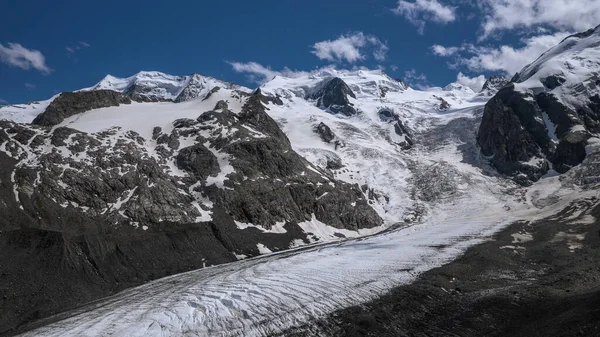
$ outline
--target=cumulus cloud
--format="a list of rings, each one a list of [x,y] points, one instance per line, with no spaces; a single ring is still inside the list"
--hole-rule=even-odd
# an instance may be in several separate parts
[[[583,31],[596,26],[600,23],[600,1],[596,0],[482,0],[477,3],[485,15],[482,25],[485,37],[496,31],[529,28],[534,28],[538,26],[544,26],[563,31]]]
[[[1,62],[13,67],[17,67],[25,70],[34,69],[47,74],[52,71],[46,64],[44,55],[39,50],[28,49],[17,43],[9,43],[5,46],[0,43],[0,62]]]
[[[424,32],[425,25],[427,21],[431,21],[439,23],[449,23],[456,20],[456,8],[451,6],[440,3],[438,0],[417,0],[413,1],[399,0],[396,8],[391,10],[398,15],[404,16],[407,20],[414,24],[418,27],[420,33]]]
[[[486,81],[486,79],[484,75],[480,75],[472,78],[463,74],[462,72],[459,72],[457,76],[456,82],[460,84],[464,85],[470,88],[474,91],[477,92],[481,91]]]
[[[335,40],[328,40],[315,43],[312,47],[312,53],[316,55],[319,59],[334,62],[342,62],[355,63],[365,59],[367,53],[371,53],[375,60],[382,62],[386,59],[388,50],[387,44],[383,42],[376,37],[371,35],[367,35],[361,32],[357,32],[350,34],[341,36]]]
[[[251,81],[261,84],[266,82],[270,80],[276,76],[281,76],[293,78],[303,76],[310,74],[310,72],[302,71],[298,71],[292,70],[286,67],[282,71],[277,71],[268,66],[264,66],[256,62],[249,62],[245,63],[239,62],[228,62],[236,72],[245,73],[249,75]]]
[[[511,76],[536,59],[543,53],[557,44],[570,34],[565,32],[557,32],[557,33],[523,38],[521,41],[522,46],[517,48],[507,45],[502,45],[494,47],[486,46],[476,46],[471,44],[467,44],[459,47],[441,47],[447,49],[452,48],[456,52],[448,54],[438,53],[438,55],[452,57],[451,63],[455,67],[465,66],[472,71],[485,71],[498,72],[506,75]],[[435,54],[436,48],[432,48]]]
[[[431,47],[431,48],[434,54],[438,55],[439,56],[451,56],[457,53],[461,49],[458,47],[446,47],[439,45],[435,45]]]

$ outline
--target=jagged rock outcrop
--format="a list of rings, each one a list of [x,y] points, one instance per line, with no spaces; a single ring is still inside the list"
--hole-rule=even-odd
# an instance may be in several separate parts
[[[495,75],[487,79],[482,88],[481,92],[485,93],[491,96],[495,94],[496,93],[510,82],[509,79],[504,76],[500,75]]]
[[[80,113],[94,109],[115,106],[122,104],[131,104],[131,99],[119,93],[109,90],[97,90],[93,91],[84,91],[63,93],[53,100],[43,113],[39,115],[34,119],[33,124],[45,126],[50,126],[60,124],[64,119]]]
[[[356,96],[349,86],[341,79],[337,77],[324,81],[318,89],[308,95],[307,98],[317,100],[317,106],[329,109],[332,113],[340,113],[349,116],[357,115],[357,111],[353,106],[353,104],[349,101],[348,96],[356,99]]]
[[[591,123],[586,124],[582,115],[562,104],[553,94],[543,93],[535,95],[514,91],[515,86],[511,85],[502,89],[486,104],[482,121],[478,135],[478,142],[482,149],[483,154],[491,157],[492,164],[502,173],[517,177],[519,181],[527,185],[529,181],[537,181],[552,168],[560,173],[564,173],[572,167],[581,163],[585,158],[587,141],[591,136],[587,129],[597,121],[599,116],[594,114],[589,119]]]
[[[323,142],[330,143],[336,138],[336,136],[330,128],[330,127],[325,124],[325,123],[322,122],[320,123],[314,127],[314,132],[317,133]]]
[[[586,159],[586,147],[590,138],[598,135],[600,122],[600,90],[597,72],[600,68],[598,64],[587,60],[599,57],[596,46],[600,44],[600,26],[583,34],[576,34],[567,38],[515,75],[511,83],[503,87],[486,105],[478,136],[478,141],[484,155],[490,156],[491,163],[502,173],[513,176],[521,183],[526,184],[537,180],[551,169],[563,174]]]
[[[379,117],[382,121],[390,123],[393,127],[393,131],[397,137],[393,137],[393,141],[402,148],[406,150],[412,148],[414,145],[413,137],[410,131],[404,124],[398,115],[391,111],[386,109],[383,109],[378,112]]]
[[[186,85],[174,101],[177,102],[182,102],[197,98],[205,98],[222,88],[229,89],[241,89],[241,87],[232,83],[218,80],[211,77],[204,76],[197,74],[190,75],[190,77]]]

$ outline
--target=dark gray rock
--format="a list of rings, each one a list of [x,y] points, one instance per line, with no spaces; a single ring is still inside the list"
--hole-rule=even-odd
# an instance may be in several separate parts
[[[441,97],[437,97],[440,102],[439,109],[440,111],[444,111],[448,110],[451,106],[446,100]]]
[[[541,81],[544,86],[549,90],[552,90],[560,86],[566,82],[566,78],[562,76],[557,75],[553,75],[542,79]]]
[[[326,80],[320,85],[321,87],[308,95],[307,99],[317,99],[317,106],[323,107],[328,109],[334,113],[341,113],[347,116],[352,116],[357,114],[357,111],[347,97],[349,96],[356,99],[356,96],[349,86],[341,79],[336,77],[332,79]]]
[[[412,148],[414,145],[413,137],[410,131],[404,124],[401,120],[400,117],[393,112],[387,109],[383,109],[377,112],[380,119],[385,122],[393,123],[394,131],[397,135],[405,137],[403,142],[397,144],[401,147],[406,150]]]
[[[392,111],[385,109],[378,111],[379,118],[383,121],[386,122],[390,122],[396,120],[397,120],[398,117]]]
[[[314,132],[318,134],[323,142],[330,143],[336,138],[336,136],[330,128],[325,123],[321,122],[321,123],[315,126],[313,130]]]
[[[204,180],[211,175],[216,175],[220,170],[218,160],[211,151],[201,144],[197,144],[180,150],[176,158],[176,163],[178,168],[191,173],[198,179]]]
[[[226,101],[221,100],[219,101],[218,101],[214,109],[212,110],[226,110],[228,109],[228,105]]]
[[[176,120],[172,123],[174,128],[185,128],[190,127],[198,123],[196,120],[187,118],[181,118],[183,119],[178,119]]]
[[[532,181],[536,181],[549,170],[549,166],[546,162],[535,165],[527,164],[532,158],[544,158],[552,163],[556,171],[563,173],[584,160],[586,155],[585,147],[590,136],[586,129],[583,121],[588,120],[591,127],[594,125],[594,113],[586,114],[581,111],[577,112],[559,102],[553,94],[543,93],[535,95],[521,93],[514,90],[514,86],[510,85],[500,90],[486,105],[477,139],[484,155],[489,156],[492,163],[500,172],[511,176],[518,177],[520,183],[528,184]],[[551,138],[552,130],[548,130],[547,124],[552,123],[556,128],[556,139]],[[575,126],[581,127],[583,131],[572,131]],[[521,176],[526,175],[526,180]]]
[[[160,136],[162,132],[162,128],[158,126],[153,128],[152,137],[153,140],[157,140],[159,136]]]
[[[515,91],[513,86],[509,86],[502,89],[486,104],[477,139],[484,155],[491,157],[490,161],[500,172],[514,177],[526,170],[527,177],[531,180],[536,181],[548,171],[547,165],[536,169],[531,169],[521,164],[540,154],[540,148],[548,150],[551,140],[544,125],[539,107],[533,98]]]
[[[83,91],[70,93],[62,93],[48,106],[44,112],[36,117],[32,123],[38,125],[47,126],[51,126],[59,124],[65,119],[74,115],[94,109],[115,106],[122,104],[130,104],[131,100],[127,97],[119,93],[108,90],[97,90],[93,91]]]

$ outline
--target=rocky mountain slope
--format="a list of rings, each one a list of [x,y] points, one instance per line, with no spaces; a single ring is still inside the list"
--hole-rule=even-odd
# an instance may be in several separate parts
[[[520,183],[527,184],[538,180],[546,174],[555,172],[563,173],[582,162],[586,156],[586,148],[591,137],[597,137],[600,132],[600,79],[598,75],[600,68],[600,26],[583,33],[569,36],[558,45],[545,53],[534,62],[523,69],[512,79],[512,83],[501,89],[486,106],[478,138],[483,153],[488,156],[496,168],[502,173],[514,176]]]
[[[93,87],[59,95],[42,102],[0,108],[0,207],[0,261],[0,288],[7,291],[1,304],[0,332],[13,333],[19,326],[162,276],[311,244],[364,236],[392,228],[389,234],[314,250],[305,255],[284,255],[260,262],[250,261],[164,280],[141,288],[146,307],[122,297],[105,306],[111,310],[91,313],[85,326],[75,319],[31,333],[80,336],[104,330],[129,334],[182,333],[184,327],[210,333],[243,331],[240,325],[257,334],[281,329],[348,304],[366,300],[425,270],[454,258],[468,246],[514,220],[552,215],[579,197],[592,197],[599,182],[600,141],[596,138],[593,81],[575,82],[595,72],[594,64],[579,58],[595,51],[598,29],[568,38],[509,82],[499,77],[491,78],[481,93],[455,82],[443,88],[415,90],[379,71],[327,69],[297,78],[276,77],[255,91],[200,75],[176,76],[144,71],[124,80],[109,76]],[[554,60],[572,59],[560,86],[547,85]],[[170,280],[184,282],[167,297],[154,289],[169,289]],[[134,319],[139,325],[125,328],[121,319]],[[551,169],[564,174],[560,177],[547,174]],[[529,188],[521,187],[499,172],[507,175]],[[300,291],[290,293],[288,282]],[[556,141],[549,136],[554,125]]]
[[[369,204],[373,198],[366,189],[336,180],[331,173],[308,162],[292,150],[289,140],[267,113],[263,104],[271,99],[261,94],[228,89],[211,90],[210,97],[179,103],[136,103],[129,95],[106,89],[60,94],[29,124],[0,121],[0,160],[3,164],[0,245],[5,253],[0,260],[3,269],[0,284],[7,292],[1,304],[4,314],[0,322],[3,330],[154,278],[328,239],[357,235],[363,230],[381,226],[384,222]],[[330,234],[324,235],[317,230],[328,230]]]

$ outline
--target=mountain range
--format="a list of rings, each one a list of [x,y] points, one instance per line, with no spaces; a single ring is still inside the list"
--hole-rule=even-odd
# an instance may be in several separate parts
[[[470,244],[489,231],[497,230],[509,221],[528,220],[557,213],[579,199],[596,197],[600,174],[600,27],[568,37],[510,79],[498,75],[489,79],[478,93],[461,84],[417,90],[379,70],[346,70],[326,69],[296,77],[277,76],[255,90],[202,75],[174,76],[156,72],[140,72],[126,79],[108,76],[92,87],[54,96],[48,100],[0,107],[0,266],[0,287],[5,294],[0,304],[0,333],[11,334],[32,328],[40,320],[158,278],[310,245],[410,230],[427,239],[427,250],[414,257],[429,268],[460,254],[462,247],[441,252],[429,261],[426,257],[437,246]],[[401,247],[394,247],[378,260],[362,250],[350,257],[365,260],[378,278]],[[82,335],[73,322],[31,334]],[[229,318],[205,319],[206,306],[196,324],[226,329],[234,325]],[[356,277],[356,290],[375,281],[367,274]],[[385,274],[399,282],[407,277],[401,269]],[[392,282],[372,285],[378,292],[391,288]],[[274,316],[257,309],[254,314],[269,320]],[[180,321],[169,319],[164,330],[173,329]],[[333,268],[322,259],[318,268]],[[243,319],[254,320],[248,311]],[[289,296],[284,291],[272,296]],[[288,323],[274,324],[278,329]]]

